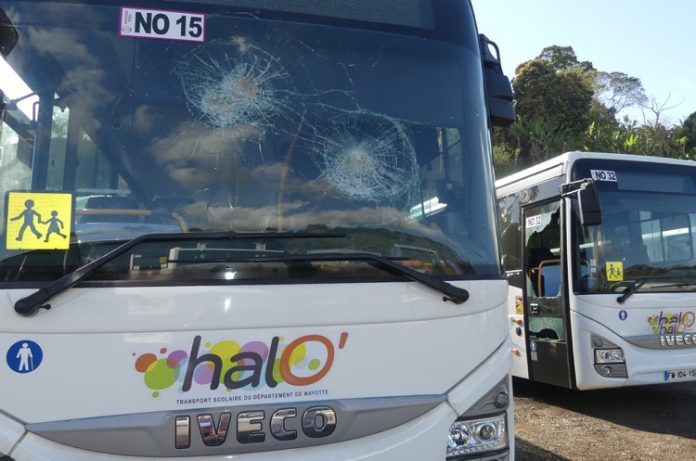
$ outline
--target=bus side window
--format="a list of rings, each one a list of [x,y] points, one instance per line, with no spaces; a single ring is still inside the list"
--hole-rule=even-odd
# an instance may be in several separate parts
[[[538,268],[539,274],[539,278],[537,282],[537,292],[540,297],[556,297],[560,296],[561,282],[561,268],[560,259],[549,259],[541,262]]]
[[[560,232],[559,221],[560,211],[557,203],[550,203],[539,208],[529,210],[525,221],[528,226],[525,230],[526,244],[525,252],[526,258],[526,268],[528,279],[528,294],[537,297],[559,297],[561,288]]]
[[[530,235],[527,244],[527,260],[528,274],[531,284],[531,288],[537,297],[543,296],[539,289],[543,286],[543,282],[541,270],[541,264],[545,261],[549,261],[555,259],[555,257],[549,248],[544,245],[542,232],[535,232]]]

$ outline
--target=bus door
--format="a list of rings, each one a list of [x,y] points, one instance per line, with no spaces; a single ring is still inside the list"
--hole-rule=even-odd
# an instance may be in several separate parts
[[[560,200],[539,205],[535,205],[524,209],[524,271],[526,279],[524,293],[524,322],[526,330],[526,341],[529,378],[535,381],[571,388],[572,384],[568,323],[566,305],[564,297],[564,286],[562,264],[560,215],[561,211]]]

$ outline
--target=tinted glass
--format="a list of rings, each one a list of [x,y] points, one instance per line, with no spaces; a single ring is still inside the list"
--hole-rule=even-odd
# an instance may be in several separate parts
[[[385,20],[380,1],[348,15],[342,10],[274,11],[270,1],[253,11],[245,11],[245,2],[144,2],[156,12],[141,15],[138,28],[150,31],[149,37],[124,36],[123,10],[107,3],[9,2],[1,3],[20,38],[6,59],[11,71],[0,73],[0,87],[13,102],[4,114],[0,189],[64,191],[74,195],[74,221],[71,252],[5,253],[6,281],[50,279],[98,255],[117,242],[147,233],[211,231],[262,232],[338,232],[346,237],[279,244],[268,241],[207,245],[207,249],[294,252],[340,251],[367,252],[394,258],[429,274],[451,277],[478,277],[498,274],[494,210],[480,60],[475,46],[476,34],[467,4],[451,3],[447,9],[438,2],[408,1],[391,21]],[[158,271],[160,258],[173,259],[182,245],[176,243],[153,251],[141,249],[138,258],[150,253],[155,262],[141,265],[122,262],[129,275],[135,266]],[[157,9],[180,11],[166,25],[186,32],[188,41],[154,36],[165,27]],[[32,261],[48,270],[28,275]]]
[[[643,281],[640,291],[693,290],[696,277],[696,254],[693,249],[696,238],[696,168],[673,165],[615,161],[611,162],[584,160],[574,166],[574,178],[592,177],[592,170],[610,172],[606,179],[596,181],[602,212],[602,225],[582,227],[576,218],[574,222],[576,290],[583,293],[601,293],[615,291],[626,281]]]

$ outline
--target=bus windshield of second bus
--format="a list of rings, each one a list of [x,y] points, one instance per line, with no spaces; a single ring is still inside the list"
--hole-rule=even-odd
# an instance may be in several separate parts
[[[693,246],[696,241],[696,174],[692,169],[674,165],[648,165],[636,162],[607,162],[605,166],[611,177],[595,172],[594,179],[601,208],[601,224],[583,227],[578,220],[574,220],[576,291],[585,294],[596,293],[625,292],[629,295],[635,292],[696,291],[696,254]],[[576,163],[575,177],[593,177],[587,161]]]

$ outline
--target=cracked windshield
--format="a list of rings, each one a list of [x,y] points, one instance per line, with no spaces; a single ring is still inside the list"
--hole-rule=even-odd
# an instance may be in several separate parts
[[[0,7],[0,88],[3,102],[0,137],[3,244],[0,278],[3,282],[51,281],[142,234],[207,232],[268,233],[255,238],[145,243],[101,269],[92,279],[156,280],[190,276],[197,270],[205,278],[278,278],[292,275],[287,263],[252,264],[250,260],[293,254],[360,253],[386,257],[420,272],[448,278],[483,277],[498,273],[492,205],[489,158],[480,65],[475,43],[455,30],[435,30],[431,2],[409,0],[395,8],[377,0],[355,19],[349,2],[342,8],[299,15],[287,5],[260,20],[260,9],[245,10],[246,0],[217,2],[163,2],[161,12],[114,6],[4,1]],[[296,263],[298,273],[320,277],[389,277],[387,273],[358,261]]]

